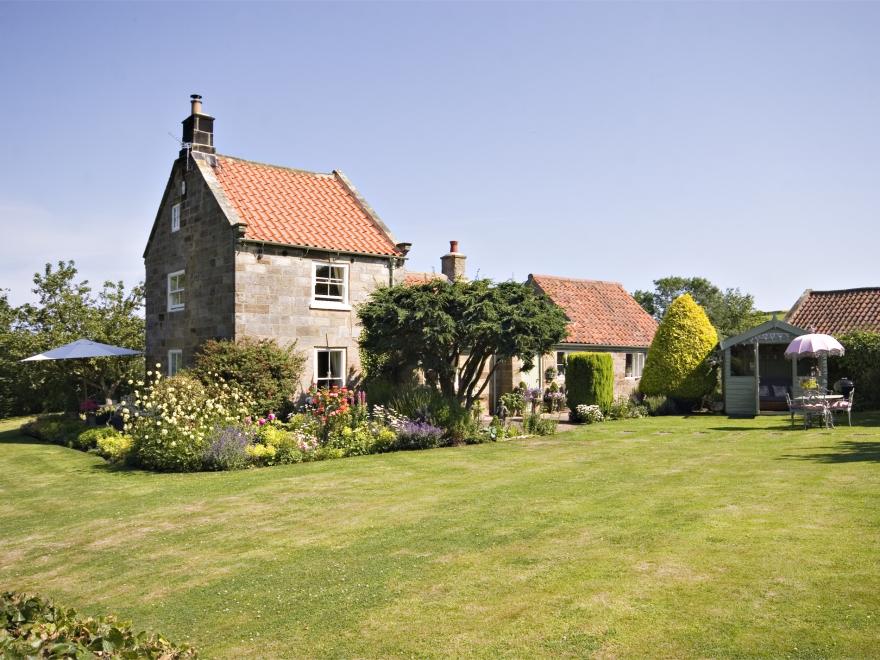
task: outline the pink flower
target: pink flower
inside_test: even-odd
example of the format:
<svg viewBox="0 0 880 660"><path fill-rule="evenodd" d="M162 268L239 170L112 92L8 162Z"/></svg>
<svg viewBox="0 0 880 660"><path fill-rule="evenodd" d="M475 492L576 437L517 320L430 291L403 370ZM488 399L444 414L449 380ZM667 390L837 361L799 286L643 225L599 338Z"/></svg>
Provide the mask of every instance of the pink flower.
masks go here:
<svg viewBox="0 0 880 660"><path fill-rule="evenodd" d="M270 413L268 416L268 420L273 421L277 418L276 417L274 413Z"/></svg>
<svg viewBox="0 0 880 660"><path fill-rule="evenodd" d="M266 424L266 419L262 418L261 417L258 421L258 425L262 426Z"/></svg>

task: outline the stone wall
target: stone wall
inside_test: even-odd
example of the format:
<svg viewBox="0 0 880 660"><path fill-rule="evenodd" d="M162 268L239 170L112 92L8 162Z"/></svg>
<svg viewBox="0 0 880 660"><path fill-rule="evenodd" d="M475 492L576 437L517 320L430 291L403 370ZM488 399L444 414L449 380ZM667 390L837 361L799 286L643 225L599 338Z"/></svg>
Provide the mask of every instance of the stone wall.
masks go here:
<svg viewBox="0 0 880 660"><path fill-rule="evenodd" d="M234 233L199 171L193 163L188 171L183 160L177 160L174 165L159 210L145 257L146 320L146 358L149 369L161 363L163 372L167 370L168 350L182 349L184 365L190 364L197 347L209 338L232 338L234 334L234 274L235 264ZM185 308L179 311L168 311L168 274L183 269L186 275ZM180 230L171 232L172 206L181 203ZM186 184L185 192L180 186L183 180Z"/></svg>
<svg viewBox="0 0 880 660"><path fill-rule="evenodd" d="M271 245L241 244L235 258L235 337L272 338L285 345L295 344L297 350L305 354L306 360L301 386L304 392L315 379L315 348L346 348L347 379L349 384L356 384L360 375L360 364L357 340L361 330L356 315L356 305L365 302L372 290L390 283L389 259L360 256L336 256ZM348 265L348 309L320 309L320 303L313 303L313 263L329 263ZM395 282L402 281L403 270L395 270Z"/></svg>

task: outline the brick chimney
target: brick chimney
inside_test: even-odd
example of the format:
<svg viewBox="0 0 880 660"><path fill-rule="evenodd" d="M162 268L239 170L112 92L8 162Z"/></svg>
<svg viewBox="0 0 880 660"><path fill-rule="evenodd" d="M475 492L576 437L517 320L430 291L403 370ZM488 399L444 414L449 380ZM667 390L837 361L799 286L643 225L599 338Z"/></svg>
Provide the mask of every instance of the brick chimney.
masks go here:
<svg viewBox="0 0 880 660"><path fill-rule="evenodd" d="M465 268L466 256L458 252L458 241L453 239L450 243L450 249L449 253L441 257L441 268L443 275L447 277L450 281L455 281L459 279L465 279Z"/></svg>
<svg viewBox="0 0 880 660"><path fill-rule="evenodd" d="M202 105L201 96L194 93L191 97L191 115L182 121L183 127L182 139L184 143L189 143L191 151L212 154L217 153L214 147L213 132L214 118L202 113ZM180 151L181 158L186 156L186 147Z"/></svg>

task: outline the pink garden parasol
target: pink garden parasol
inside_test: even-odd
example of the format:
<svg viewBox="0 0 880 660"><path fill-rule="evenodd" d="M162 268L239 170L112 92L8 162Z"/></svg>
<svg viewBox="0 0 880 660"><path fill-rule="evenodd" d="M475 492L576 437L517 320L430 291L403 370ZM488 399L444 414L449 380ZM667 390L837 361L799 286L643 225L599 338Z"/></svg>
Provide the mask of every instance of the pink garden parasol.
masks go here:
<svg viewBox="0 0 880 660"><path fill-rule="evenodd" d="M818 357L821 355L833 356L835 357L844 355L844 347L831 335L814 333L800 336L794 339L785 350L784 357L797 359L803 357Z"/></svg>

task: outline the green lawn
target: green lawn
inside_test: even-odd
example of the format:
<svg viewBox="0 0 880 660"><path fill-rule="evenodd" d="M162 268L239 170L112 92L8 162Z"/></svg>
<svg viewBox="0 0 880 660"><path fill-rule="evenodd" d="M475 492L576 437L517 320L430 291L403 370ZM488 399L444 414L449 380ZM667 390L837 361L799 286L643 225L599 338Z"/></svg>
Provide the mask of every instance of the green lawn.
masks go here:
<svg viewBox="0 0 880 660"><path fill-rule="evenodd" d="M164 475L108 469L102 460L73 450L33 442L17 434L13 420L0 425L0 588L38 591L90 614L113 612L200 648L204 657L357 656L718 656L877 657L880 645L880 415L868 415L850 429L789 431L787 417L733 420L722 417L664 418L606 423L550 437L468 447L391 454L230 473Z"/></svg>

